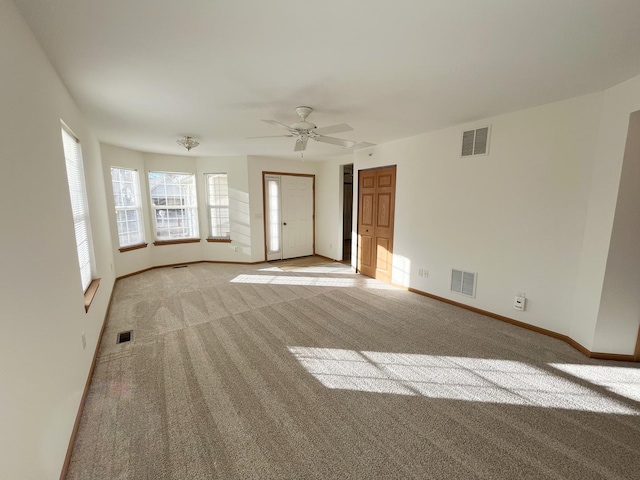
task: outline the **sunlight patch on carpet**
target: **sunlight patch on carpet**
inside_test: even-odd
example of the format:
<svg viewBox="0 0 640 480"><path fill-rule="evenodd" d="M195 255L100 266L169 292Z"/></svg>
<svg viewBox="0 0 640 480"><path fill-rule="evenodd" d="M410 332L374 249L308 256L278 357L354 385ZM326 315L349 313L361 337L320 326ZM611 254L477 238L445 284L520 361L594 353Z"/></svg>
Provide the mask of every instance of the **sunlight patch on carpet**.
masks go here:
<svg viewBox="0 0 640 480"><path fill-rule="evenodd" d="M364 351L293 346L288 349L302 366L327 388L379 393L421 396L431 398L564 409L615 414L640 415L640 411L613 398L540 368L521 362L508 360Z"/></svg>
<svg viewBox="0 0 640 480"><path fill-rule="evenodd" d="M312 266L295 268L283 269L276 266L258 269L262 272L281 272L304 273L340 274L348 274L352 275L355 274L355 268L341 265L339 266Z"/></svg>
<svg viewBox="0 0 640 480"><path fill-rule="evenodd" d="M358 287L380 289L395 289L395 287L376 280L362 277L354 278L335 278L323 276L319 277L280 275L262 275L240 274L229 282L234 283L257 284L285 285L290 286L296 285L301 286L340 287Z"/></svg>
<svg viewBox="0 0 640 480"><path fill-rule="evenodd" d="M605 388L610 391L618 395L640 402L640 368L634 367L623 367L592 365L562 364L550 364L550 366L569 374Z"/></svg>

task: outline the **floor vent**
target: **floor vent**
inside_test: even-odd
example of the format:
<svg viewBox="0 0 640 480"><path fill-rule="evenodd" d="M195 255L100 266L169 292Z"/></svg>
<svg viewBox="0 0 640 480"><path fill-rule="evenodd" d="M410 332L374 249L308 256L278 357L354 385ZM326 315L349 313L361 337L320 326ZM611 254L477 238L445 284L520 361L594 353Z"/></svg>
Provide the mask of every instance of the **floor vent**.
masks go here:
<svg viewBox="0 0 640 480"><path fill-rule="evenodd" d="M187 265L177 265L179 266L174 266L172 267L173 269L186 268L189 266Z"/></svg>
<svg viewBox="0 0 640 480"><path fill-rule="evenodd" d="M132 332L131 330L129 331L121 332L117 334L117 344L126 343L131 341L132 339Z"/></svg>
<svg viewBox="0 0 640 480"><path fill-rule="evenodd" d="M488 154L489 132L489 126L481 128L475 130L471 130L463 132L461 155L463 157L477 155L484 155Z"/></svg>
<svg viewBox="0 0 640 480"><path fill-rule="evenodd" d="M470 297L475 298L476 284L477 274L460 270L452 269L451 276L451 282L450 291Z"/></svg>

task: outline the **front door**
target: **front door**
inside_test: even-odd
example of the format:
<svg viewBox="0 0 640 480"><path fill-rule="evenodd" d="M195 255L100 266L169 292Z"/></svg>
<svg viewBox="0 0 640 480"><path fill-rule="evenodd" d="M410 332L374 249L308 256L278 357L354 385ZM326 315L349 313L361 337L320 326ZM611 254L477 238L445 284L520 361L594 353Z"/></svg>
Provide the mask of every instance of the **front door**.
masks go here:
<svg viewBox="0 0 640 480"><path fill-rule="evenodd" d="M357 268L359 273L390 283L392 278L394 221L395 203L396 166L386 167L359 171L358 236L358 249Z"/></svg>
<svg viewBox="0 0 640 480"><path fill-rule="evenodd" d="M305 175L266 174L264 176L266 243L267 261L314 255L314 176Z"/></svg>

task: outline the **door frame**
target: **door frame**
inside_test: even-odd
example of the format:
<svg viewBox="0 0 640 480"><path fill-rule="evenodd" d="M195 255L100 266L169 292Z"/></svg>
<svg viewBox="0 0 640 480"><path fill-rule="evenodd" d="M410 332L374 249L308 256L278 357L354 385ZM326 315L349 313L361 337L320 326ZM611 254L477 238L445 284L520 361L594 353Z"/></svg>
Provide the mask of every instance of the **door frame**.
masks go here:
<svg viewBox="0 0 640 480"><path fill-rule="evenodd" d="M315 186L316 175L314 174L292 173L286 172L262 171L262 189L263 211L263 230L264 252L264 262L268 261L267 230L267 211L266 186L266 178L268 175L281 176L287 176L308 177L312 178L312 247L313 255L316 255L315 246L315 238L316 232L315 217L316 209Z"/></svg>
<svg viewBox="0 0 640 480"><path fill-rule="evenodd" d="M355 262L354 266L356 273L360 273L358 267L360 259L359 257L360 247L360 233L359 229L360 223L360 197L361 193L360 172L365 171L372 171L392 168L395 170L394 193L394 201L393 203L394 207L393 215L395 219L395 196L397 193L397 164L392 164L369 168L363 168L356 171L354 164L353 179L354 183L357 177L358 181L358 185L355 205L356 219L356 232L355 252L351 254ZM394 222L392 238L395 238L395 222ZM388 283L392 283L392 279L391 276ZM391 269L393 270L393 260ZM390 253L393 255L393 249Z"/></svg>

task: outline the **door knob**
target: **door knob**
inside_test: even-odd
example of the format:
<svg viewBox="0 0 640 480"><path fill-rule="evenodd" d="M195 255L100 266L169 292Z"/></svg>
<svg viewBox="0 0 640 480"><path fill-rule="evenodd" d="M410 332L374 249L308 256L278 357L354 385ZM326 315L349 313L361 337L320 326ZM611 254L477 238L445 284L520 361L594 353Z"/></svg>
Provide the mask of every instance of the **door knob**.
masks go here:
<svg viewBox="0 0 640 480"><path fill-rule="evenodd" d="M288 224L285 222L283 222L283 225L285 226Z"/></svg>

